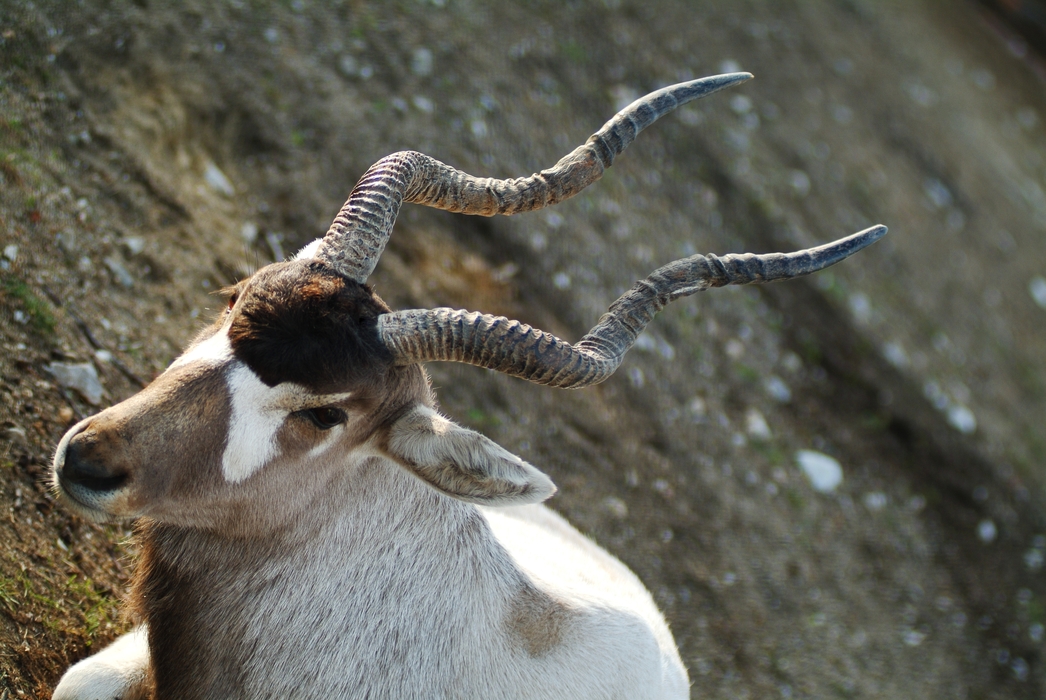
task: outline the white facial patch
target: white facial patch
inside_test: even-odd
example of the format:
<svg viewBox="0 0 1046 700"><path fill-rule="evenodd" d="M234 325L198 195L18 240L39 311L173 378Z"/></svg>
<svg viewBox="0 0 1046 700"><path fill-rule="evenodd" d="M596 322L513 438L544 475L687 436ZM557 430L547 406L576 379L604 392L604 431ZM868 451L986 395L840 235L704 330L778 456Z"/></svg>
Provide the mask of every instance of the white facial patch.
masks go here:
<svg viewBox="0 0 1046 700"><path fill-rule="evenodd" d="M209 338L197 344L175 360L170 366L171 368L184 365L198 361L202 361L212 364L219 364L228 360L233 356L227 328L223 328Z"/></svg>
<svg viewBox="0 0 1046 700"><path fill-rule="evenodd" d="M272 407L275 389L266 385L245 365L236 362L231 368L227 376L227 384L230 392L231 408L227 440L222 462L222 471L226 480L233 483L239 483L251 475L276 455L276 434L288 413Z"/></svg>
<svg viewBox="0 0 1046 700"><path fill-rule="evenodd" d="M326 405L347 399L351 393L316 395L297 384L283 383L271 388L263 382L244 364L237 362L230 367L226 380L230 395L230 418L227 439L222 461L223 476L229 483L239 483L251 476L278 454L277 434L284 421L293 412L312 406ZM329 429L318 444L308 453L310 457L320 454L332 445L343 428L339 425Z"/></svg>

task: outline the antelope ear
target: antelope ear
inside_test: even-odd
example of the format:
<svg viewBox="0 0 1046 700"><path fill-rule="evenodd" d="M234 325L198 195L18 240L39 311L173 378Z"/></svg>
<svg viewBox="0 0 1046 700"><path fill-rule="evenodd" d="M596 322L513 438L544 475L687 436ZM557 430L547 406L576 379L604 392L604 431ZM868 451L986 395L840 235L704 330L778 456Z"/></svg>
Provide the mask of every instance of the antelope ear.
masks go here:
<svg viewBox="0 0 1046 700"><path fill-rule="evenodd" d="M456 498L481 505L498 506L520 505L545 501L557 488L545 474L484 436L455 424L432 409L419 405L397 420L390 428L386 448L387 455L437 489Z"/></svg>

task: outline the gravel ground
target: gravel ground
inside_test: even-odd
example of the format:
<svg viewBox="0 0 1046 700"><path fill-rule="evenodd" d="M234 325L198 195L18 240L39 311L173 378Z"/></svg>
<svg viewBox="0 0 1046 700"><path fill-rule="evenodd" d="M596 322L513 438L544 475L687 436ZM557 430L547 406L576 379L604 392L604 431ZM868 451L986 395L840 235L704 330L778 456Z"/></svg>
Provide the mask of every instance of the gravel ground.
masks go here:
<svg viewBox="0 0 1046 700"><path fill-rule="evenodd" d="M350 187L371 162L394 150L416 148L478 175L518 176L550 166L635 96L678 80L742 68L758 79L684 109L645 132L599 184L555 209L508 219L473 219L412 207L405 209L373 282L394 308L446 305L506 314L576 340L634 279L683 254L794 250L883 222L892 229L887 239L829 272L786 284L712 291L664 311L610 382L582 392L558 392L467 367L430 367L444 410L550 473L561 489L550 504L639 573L669 617L699 698L1041 698L1044 694L1046 418L1046 71L1033 45L984 4L858 0L647 2L617 0L496 6L464 0L320 3L204 2L20 2L0 0L0 514L0 697L46 697L63 669L128 626L118 609L134 564L130 526L85 524L53 499L44 480L54 445L72 422L132 394L163 369L220 304L213 291L324 232Z"/></svg>

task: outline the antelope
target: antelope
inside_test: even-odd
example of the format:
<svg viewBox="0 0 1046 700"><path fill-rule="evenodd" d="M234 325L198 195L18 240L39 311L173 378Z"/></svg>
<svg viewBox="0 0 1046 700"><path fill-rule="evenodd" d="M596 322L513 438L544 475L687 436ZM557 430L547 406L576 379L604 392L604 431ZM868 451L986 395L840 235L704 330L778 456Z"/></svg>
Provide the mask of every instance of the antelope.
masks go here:
<svg viewBox="0 0 1046 700"><path fill-rule="evenodd" d="M142 392L74 425L60 440L53 463L53 485L77 514L99 521L136 519L140 553L129 604L138 626L107 648L69 668L54 693L55 700L115 698L293 698L676 699L689 697L689 679L667 624L648 591L631 571L541 503L557 490L547 475L484 436L441 416L422 362L460 361L552 387L581 388L602 382L615 371L641 331L667 303L707 288L793 278L830 266L880 238L887 230L879 225L826 245L789 254L696 255L664 265L626 292L576 345L512 319L448 308L392 311L367 285L404 201L472 215L511 215L555 205L595 182L639 132L678 106L753 77L737 72L665 87L632 103L552 168L522 179L478 179L418 152L399 152L377 161L357 184L327 233L288 261L270 264L229 290L227 308Z"/></svg>

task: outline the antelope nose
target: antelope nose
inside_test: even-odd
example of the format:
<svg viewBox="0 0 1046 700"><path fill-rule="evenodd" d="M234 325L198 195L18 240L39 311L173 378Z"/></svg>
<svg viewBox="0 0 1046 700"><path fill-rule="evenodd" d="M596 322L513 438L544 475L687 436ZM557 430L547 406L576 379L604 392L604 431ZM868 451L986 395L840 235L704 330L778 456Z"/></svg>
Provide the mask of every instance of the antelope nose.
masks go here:
<svg viewBox="0 0 1046 700"><path fill-rule="evenodd" d="M115 490L127 482L128 474L124 471L112 468L99 458L97 447L93 440L80 434L73 437L66 446L63 463L59 470L60 480L94 491L102 492Z"/></svg>

